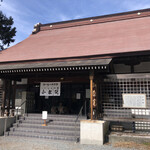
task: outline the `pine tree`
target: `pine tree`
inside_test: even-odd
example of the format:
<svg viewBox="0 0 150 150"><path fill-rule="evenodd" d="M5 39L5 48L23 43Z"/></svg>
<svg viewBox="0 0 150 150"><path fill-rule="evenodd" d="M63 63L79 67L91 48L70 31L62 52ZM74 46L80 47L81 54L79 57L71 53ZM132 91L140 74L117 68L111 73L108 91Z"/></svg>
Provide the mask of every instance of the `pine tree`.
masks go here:
<svg viewBox="0 0 150 150"><path fill-rule="evenodd" d="M8 18L7 19L6 14L5 16L1 10L0 13L0 50L2 50L6 47L5 46L7 47L11 44L9 43L16 41L12 38L16 35L16 29L17 28L13 27L12 26L14 22L12 17L11 16Z"/></svg>

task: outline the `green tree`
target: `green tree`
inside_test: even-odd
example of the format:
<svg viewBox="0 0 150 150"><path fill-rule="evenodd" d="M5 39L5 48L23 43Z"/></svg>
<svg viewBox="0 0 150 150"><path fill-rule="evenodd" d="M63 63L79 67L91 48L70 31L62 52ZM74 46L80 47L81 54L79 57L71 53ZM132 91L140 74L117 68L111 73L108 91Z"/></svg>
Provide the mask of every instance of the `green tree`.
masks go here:
<svg viewBox="0 0 150 150"><path fill-rule="evenodd" d="M12 17L11 16L8 18L7 19L6 14L5 16L1 10L0 13L0 50L2 50L10 45L10 43L15 41L16 40L12 38L16 35L16 27L12 27L12 26L14 22Z"/></svg>

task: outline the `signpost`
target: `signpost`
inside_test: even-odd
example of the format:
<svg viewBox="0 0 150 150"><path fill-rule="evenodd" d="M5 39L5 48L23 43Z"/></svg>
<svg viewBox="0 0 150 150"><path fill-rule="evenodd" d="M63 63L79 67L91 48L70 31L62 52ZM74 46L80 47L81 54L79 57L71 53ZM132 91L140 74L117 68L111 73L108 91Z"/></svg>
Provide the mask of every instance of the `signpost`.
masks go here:
<svg viewBox="0 0 150 150"><path fill-rule="evenodd" d="M44 124L41 125L43 126L47 126L46 122L47 116L47 111L42 111L42 119L44 120Z"/></svg>

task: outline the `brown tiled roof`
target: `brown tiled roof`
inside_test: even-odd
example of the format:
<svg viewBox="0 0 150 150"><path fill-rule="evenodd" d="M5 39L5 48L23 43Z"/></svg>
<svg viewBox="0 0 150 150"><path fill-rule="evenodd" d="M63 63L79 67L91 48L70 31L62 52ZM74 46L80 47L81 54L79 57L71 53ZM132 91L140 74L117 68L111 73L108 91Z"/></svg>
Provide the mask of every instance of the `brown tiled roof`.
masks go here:
<svg viewBox="0 0 150 150"><path fill-rule="evenodd" d="M135 52L142 51L146 51L150 50L150 9L145 9L147 10L142 10L118 14L96 17L77 20L55 23L43 25L39 25L39 32L31 35L26 39L18 44L12 47L2 51L0 54L0 62L14 61L33 60L63 58L77 57L81 57L97 55L101 56L102 55L109 55L119 53Z"/></svg>

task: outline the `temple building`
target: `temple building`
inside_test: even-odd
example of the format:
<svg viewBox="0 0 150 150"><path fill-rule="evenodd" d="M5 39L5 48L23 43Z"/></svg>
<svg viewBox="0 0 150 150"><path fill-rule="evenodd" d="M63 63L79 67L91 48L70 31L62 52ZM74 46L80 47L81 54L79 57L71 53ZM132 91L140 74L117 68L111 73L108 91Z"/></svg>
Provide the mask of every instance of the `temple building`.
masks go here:
<svg viewBox="0 0 150 150"><path fill-rule="evenodd" d="M102 120L112 122L146 122L150 122L150 63L150 9L134 11L88 18L60 22L45 24L38 23L34 27L32 34L25 40L7 49L0 52L0 72L1 84L0 88L1 96L0 94L1 112L2 116L6 114L8 116L13 115L16 107L20 109L24 113L32 114L35 113L40 113L45 110L50 114L69 115L78 115L80 111L81 114L92 120ZM134 126L138 131L138 126Z"/></svg>

